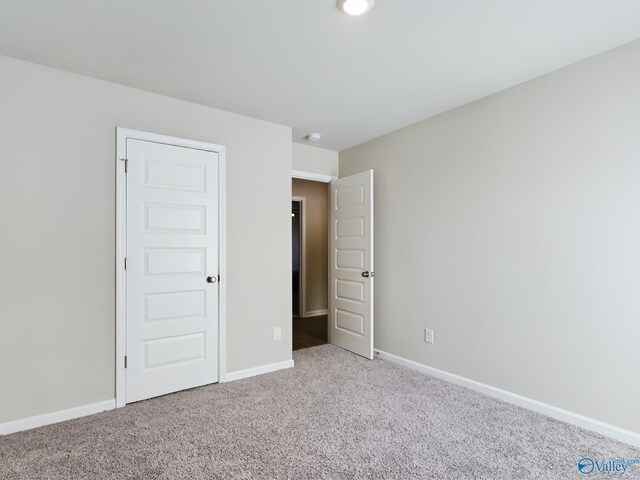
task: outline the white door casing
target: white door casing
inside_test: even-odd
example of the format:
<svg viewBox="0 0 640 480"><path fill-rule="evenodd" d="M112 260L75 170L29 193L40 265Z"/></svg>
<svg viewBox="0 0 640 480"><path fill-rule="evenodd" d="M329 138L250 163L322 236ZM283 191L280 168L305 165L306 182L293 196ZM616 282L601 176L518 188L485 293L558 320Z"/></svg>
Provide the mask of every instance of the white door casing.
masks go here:
<svg viewBox="0 0 640 480"><path fill-rule="evenodd" d="M127 169L124 191L125 241L126 270L124 274L124 328L119 322L118 346L125 333L124 350L127 365L124 374L124 386L117 380L117 399L119 405L219 381L221 376L220 353L221 313L219 276L223 265L221 247L219 183L224 152L222 147L202 144L213 149L191 148L180 144L199 143L135 132L121 142L119 129L119 149L124 146Z"/></svg>
<svg viewBox="0 0 640 480"><path fill-rule="evenodd" d="M333 181L330 188L329 289L329 342L370 359L373 359L374 285L374 261L373 214L373 169Z"/></svg>

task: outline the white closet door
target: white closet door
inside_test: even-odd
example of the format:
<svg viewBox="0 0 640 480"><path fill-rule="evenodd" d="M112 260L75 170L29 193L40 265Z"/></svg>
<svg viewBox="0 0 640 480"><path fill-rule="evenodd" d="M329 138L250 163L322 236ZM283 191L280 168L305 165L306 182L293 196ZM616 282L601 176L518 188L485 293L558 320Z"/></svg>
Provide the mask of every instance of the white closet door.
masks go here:
<svg viewBox="0 0 640 480"><path fill-rule="evenodd" d="M126 139L128 168L126 188L127 201L126 336L126 402L132 402L218 381L218 153L134 139Z"/></svg>

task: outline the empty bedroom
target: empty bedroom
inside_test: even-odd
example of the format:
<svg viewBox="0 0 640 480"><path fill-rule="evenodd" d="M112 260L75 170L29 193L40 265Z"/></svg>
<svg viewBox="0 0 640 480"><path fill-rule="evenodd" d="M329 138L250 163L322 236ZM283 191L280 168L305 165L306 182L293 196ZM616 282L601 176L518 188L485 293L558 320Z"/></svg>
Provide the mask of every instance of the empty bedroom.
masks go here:
<svg viewBox="0 0 640 480"><path fill-rule="evenodd" d="M0 480L157 479L640 479L640 1L631 0L0 0Z"/></svg>

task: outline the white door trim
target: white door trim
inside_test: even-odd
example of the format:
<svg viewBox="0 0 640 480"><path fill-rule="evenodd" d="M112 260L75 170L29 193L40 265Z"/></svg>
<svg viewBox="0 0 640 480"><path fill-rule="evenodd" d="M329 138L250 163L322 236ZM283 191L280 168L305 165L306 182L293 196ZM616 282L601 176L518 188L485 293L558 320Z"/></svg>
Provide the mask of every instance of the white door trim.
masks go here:
<svg viewBox="0 0 640 480"><path fill-rule="evenodd" d="M305 180L315 181L325 183L329 183L333 180L335 180L338 178L330 175L322 174L311 172L295 170L292 170L292 178L295 178Z"/></svg>
<svg viewBox="0 0 640 480"><path fill-rule="evenodd" d="M132 130L118 127L116 131L117 140L116 153L116 310L116 376L115 380L116 392L116 407L123 407L126 403L126 382L124 360L126 349L126 278L124 268L124 259L126 255L126 185L125 168L126 142L128 138L214 152L218 153L219 165L218 185L219 199L219 268L220 282L218 287L219 295L219 343L218 347L219 361L219 383L226 381L226 314L227 310L226 267L226 213L225 146Z"/></svg>

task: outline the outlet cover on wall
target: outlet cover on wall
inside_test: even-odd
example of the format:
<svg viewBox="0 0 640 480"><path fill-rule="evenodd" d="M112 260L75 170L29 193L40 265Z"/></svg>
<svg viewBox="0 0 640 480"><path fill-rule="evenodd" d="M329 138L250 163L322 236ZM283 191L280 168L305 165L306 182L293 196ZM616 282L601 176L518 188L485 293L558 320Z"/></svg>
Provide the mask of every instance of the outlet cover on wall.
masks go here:
<svg viewBox="0 0 640 480"><path fill-rule="evenodd" d="M433 344L434 342L434 331L431 329L425 329L424 334L424 340L426 343Z"/></svg>
<svg viewBox="0 0 640 480"><path fill-rule="evenodd" d="M281 339L281 327L275 327L274 330L274 341L282 340Z"/></svg>

